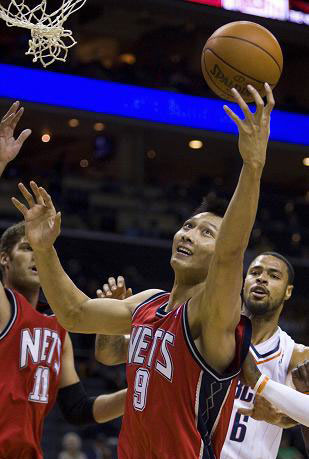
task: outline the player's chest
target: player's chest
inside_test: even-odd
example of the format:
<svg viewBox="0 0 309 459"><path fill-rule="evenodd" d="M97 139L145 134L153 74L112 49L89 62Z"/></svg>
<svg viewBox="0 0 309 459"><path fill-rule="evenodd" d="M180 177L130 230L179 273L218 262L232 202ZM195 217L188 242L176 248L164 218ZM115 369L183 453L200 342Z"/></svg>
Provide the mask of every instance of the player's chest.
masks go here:
<svg viewBox="0 0 309 459"><path fill-rule="evenodd" d="M24 325L19 328L13 327L9 334L4 339L0 341L1 379L2 391L18 400L22 400L26 398L30 401L47 404L49 402L50 392L50 387L55 387L60 379L62 344L61 339L57 329L41 326L31 327Z"/></svg>
<svg viewBox="0 0 309 459"><path fill-rule="evenodd" d="M12 327L8 334L0 340L0 344L1 366L9 368L18 368L19 370L34 369L38 366L45 366L56 369L54 370L59 373L62 347L61 338L56 328L44 325L40 326L31 326L29 323L25 322L18 326Z"/></svg>

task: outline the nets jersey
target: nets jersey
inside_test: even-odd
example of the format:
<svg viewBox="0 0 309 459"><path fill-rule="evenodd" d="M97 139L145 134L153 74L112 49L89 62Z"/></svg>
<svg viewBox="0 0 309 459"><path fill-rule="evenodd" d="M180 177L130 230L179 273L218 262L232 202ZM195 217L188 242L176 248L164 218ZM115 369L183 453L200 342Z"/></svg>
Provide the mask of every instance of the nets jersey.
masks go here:
<svg viewBox="0 0 309 459"><path fill-rule="evenodd" d="M248 416L240 415L237 411L240 407L247 408L251 407L255 394L251 388L238 383L233 411L226 441L220 459L276 459L282 435L282 428L261 421L257 421ZM275 334L266 341L255 346L251 345L250 350L254 357L261 372L267 375L272 379L280 383L285 384L289 366L295 343L292 338L279 328Z"/></svg>
<svg viewBox="0 0 309 459"><path fill-rule="evenodd" d="M0 360L1 364L0 391L0 404L1 408L0 425L0 459L43 459L40 443L44 418L54 403L57 395L61 368L61 355L66 332L58 323L54 316L46 316L36 311L23 296L14 291L6 289L6 293L10 302L12 313L10 321L0 335Z"/></svg>
<svg viewBox="0 0 309 459"><path fill-rule="evenodd" d="M132 330L128 353L127 372L128 392L125 411L119 440L118 455L119 459L219 459L221 450L226 434L233 404L239 368L249 349L251 334L250 320L242 318L235 332L236 340L236 352L235 359L229 371L223 376L208 366L196 347L188 325L187 302L166 314L165 309L169 299L169 293L160 292L136 308L132 320Z"/></svg>

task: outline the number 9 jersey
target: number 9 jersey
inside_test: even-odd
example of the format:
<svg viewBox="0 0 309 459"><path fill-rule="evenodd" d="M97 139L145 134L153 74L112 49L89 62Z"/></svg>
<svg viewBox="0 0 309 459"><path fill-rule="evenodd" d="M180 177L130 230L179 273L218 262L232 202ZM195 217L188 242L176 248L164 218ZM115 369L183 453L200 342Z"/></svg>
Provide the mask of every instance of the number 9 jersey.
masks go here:
<svg viewBox="0 0 309 459"><path fill-rule="evenodd" d="M118 459L219 459L222 447L228 427L241 365L248 351L251 337L251 325L249 320L243 316L235 331L236 346L235 357L230 369L222 376L208 365L196 347L191 335L188 323L187 310L188 302L166 313L165 309L169 299L169 293L160 292L137 307L132 318L132 329L128 353L127 370L128 391L124 416L119 440Z"/></svg>
<svg viewBox="0 0 309 459"><path fill-rule="evenodd" d="M0 403L1 407L0 428L0 458L11 459L43 459L40 443L44 419L56 400L58 386L60 381L61 363L61 358L66 332L59 324L54 316L47 316L34 309L30 303L21 295L15 291L5 289L11 308L11 317L7 325L0 335Z"/></svg>

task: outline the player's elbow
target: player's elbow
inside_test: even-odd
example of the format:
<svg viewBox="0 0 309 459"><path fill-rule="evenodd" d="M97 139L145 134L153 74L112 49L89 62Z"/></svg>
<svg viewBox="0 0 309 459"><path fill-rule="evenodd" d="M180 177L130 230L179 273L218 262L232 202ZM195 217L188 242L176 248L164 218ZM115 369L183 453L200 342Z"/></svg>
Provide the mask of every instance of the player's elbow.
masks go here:
<svg viewBox="0 0 309 459"><path fill-rule="evenodd" d="M83 304L77 305L74 306L70 304L68 308L67 306L66 311L61 317L57 316L57 318L59 322L62 326L64 328L68 331L71 332L80 332L80 326L83 322L83 313L84 309Z"/></svg>

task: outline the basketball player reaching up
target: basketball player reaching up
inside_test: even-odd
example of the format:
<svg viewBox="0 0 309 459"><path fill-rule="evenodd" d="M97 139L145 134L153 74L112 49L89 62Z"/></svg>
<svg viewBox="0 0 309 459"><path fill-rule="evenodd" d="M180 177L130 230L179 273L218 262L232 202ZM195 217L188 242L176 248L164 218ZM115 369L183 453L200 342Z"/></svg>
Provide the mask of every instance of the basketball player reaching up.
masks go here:
<svg viewBox="0 0 309 459"><path fill-rule="evenodd" d="M285 384L290 375L291 370L309 358L309 348L297 343L278 326L278 322L285 303L290 297L293 289L294 269L288 260L279 253L271 252L265 252L254 259L251 263L245 279L243 293L243 306L252 323L252 337L250 350L261 370L275 381ZM283 428L287 428L297 424L294 420L275 409L262 397L255 398L255 393L251 388L239 382L236 391L236 395L228 432L221 455L222 459L276 459L280 443ZM113 365L126 362L128 353L129 337L116 337L97 335L96 344L96 359L102 363L109 365ZM110 277L102 289L97 291L98 297L117 298L123 299L132 295L132 290L126 288L124 277L120 276L116 279ZM308 435L304 434L306 446L309 450ZM252 409L252 403L256 401Z"/></svg>
<svg viewBox="0 0 309 459"><path fill-rule="evenodd" d="M60 231L60 213L56 213L50 197L44 189L31 182L32 194L21 183L19 187L30 208L13 198L13 203L24 215L28 239L34 251L36 264L44 292L60 323L68 330L85 333L120 334L131 333L127 369L128 393L119 444L119 458L142 459L158 457L163 459L174 457L183 459L204 458L219 458L227 429L240 368L249 346L251 333L248 319L240 316L243 259L256 214L262 170L265 164L270 125L270 115L275 102L269 85L265 84L267 95L266 107L255 89L248 87L256 102L256 112L252 113L236 90L231 90L244 115L244 120L240 120L228 107L224 108L239 128L239 150L244 162L238 184L224 217L214 209L204 206L188 219L174 237L171 262L175 275L174 285L171 294L156 290L148 290L124 300L102 299L90 299L76 287L63 270L53 245Z"/></svg>
<svg viewBox="0 0 309 459"><path fill-rule="evenodd" d="M0 239L0 266L2 273L2 283L0 282L0 395L1 408L0 429L0 457L7 459L43 459L40 443L44 419L57 398L64 417L73 424L80 425L108 421L121 415L124 409L125 391L93 398L88 397L75 370L73 352L70 337L53 316L47 314L48 306L39 301L40 283L34 260L33 252L25 235L24 222L8 227ZM31 130L24 130L16 141L14 137L14 130L23 112L22 108L18 110L19 105L16 101L0 122L0 176L6 166L18 153L23 143L30 136Z"/></svg>

